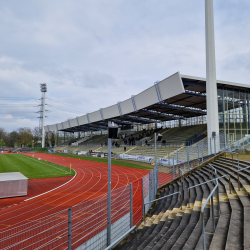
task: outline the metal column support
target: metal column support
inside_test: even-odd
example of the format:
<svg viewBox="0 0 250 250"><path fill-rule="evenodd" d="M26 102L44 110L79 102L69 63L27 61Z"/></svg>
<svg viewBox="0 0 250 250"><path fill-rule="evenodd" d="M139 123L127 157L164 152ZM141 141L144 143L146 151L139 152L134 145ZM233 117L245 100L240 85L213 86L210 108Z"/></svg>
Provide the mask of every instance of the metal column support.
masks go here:
<svg viewBox="0 0 250 250"><path fill-rule="evenodd" d="M108 204L107 209L108 207L107 216L107 245L109 246L111 243L111 138L108 138Z"/></svg>
<svg viewBox="0 0 250 250"><path fill-rule="evenodd" d="M159 81L157 81L154 83L157 95L159 102L160 103L162 103L162 99L160 90L159 86L158 82L159 84Z"/></svg>
<svg viewBox="0 0 250 250"><path fill-rule="evenodd" d="M142 184L141 182L142 186L142 215L143 219L145 219L145 215L144 202L144 197L143 184L143 176L141 179Z"/></svg>
<svg viewBox="0 0 250 250"><path fill-rule="evenodd" d="M213 0L205 0L205 22L206 44L206 87L207 119L207 132L208 138L212 138L212 134L214 131L217 137L219 134L219 130L218 107L218 96L217 91L216 74L215 51L214 25L214 19ZM212 144L208 145L209 151L213 151L212 148ZM216 148L219 150L219 147Z"/></svg>
<svg viewBox="0 0 250 250"><path fill-rule="evenodd" d="M42 133L42 148L46 147L45 146L45 127L44 129L45 123L45 92L43 92L43 118Z"/></svg>
<svg viewBox="0 0 250 250"><path fill-rule="evenodd" d="M248 120L248 135L250 132L250 113L249 100L250 102L249 97L249 93L246 93L247 97L247 108L248 112L247 110Z"/></svg>
<svg viewBox="0 0 250 250"><path fill-rule="evenodd" d="M214 209L213 196L212 194L211 201L211 206L212 210L211 208L212 215L213 227L213 232L215 232L215 222Z"/></svg>
<svg viewBox="0 0 250 250"><path fill-rule="evenodd" d="M175 176L175 169L174 158L174 154L173 157L173 162L172 175L172 180L174 180Z"/></svg>
<svg viewBox="0 0 250 250"><path fill-rule="evenodd" d="M188 167L188 171L190 171L190 167L189 156L189 147L187 147L187 155Z"/></svg>
<svg viewBox="0 0 250 250"><path fill-rule="evenodd" d="M214 154L216 157L216 136L214 136Z"/></svg>
<svg viewBox="0 0 250 250"><path fill-rule="evenodd" d="M68 210L68 250L71 250L71 243L72 227L72 208L71 206Z"/></svg>
<svg viewBox="0 0 250 250"><path fill-rule="evenodd" d="M204 151L204 142L202 142L202 164L204 161L204 157L203 159Z"/></svg>
<svg viewBox="0 0 250 250"><path fill-rule="evenodd" d="M117 102L117 105L120 116L123 116L120 104L120 102Z"/></svg>
<svg viewBox="0 0 250 250"><path fill-rule="evenodd" d="M179 164L178 151L177 149L177 164Z"/></svg>
<svg viewBox="0 0 250 250"><path fill-rule="evenodd" d="M210 136L210 150L209 155L212 155L212 138Z"/></svg>
<svg viewBox="0 0 250 250"><path fill-rule="evenodd" d="M156 176L156 187L157 189L159 185L158 180L158 169L157 154L157 141L156 132L155 135L155 162Z"/></svg>
<svg viewBox="0 0 250 250"><path fill-rule="evenodd" d="M131 98L133 106L135 112L137 112L137 109L134 97L134 95L132 95Z"/></svg>
<svg viewBox="0 0 250 250"><path fill-rule="evenodd" d="M133 226L133 183L130 183L130 228L134 227Z"/></svg>

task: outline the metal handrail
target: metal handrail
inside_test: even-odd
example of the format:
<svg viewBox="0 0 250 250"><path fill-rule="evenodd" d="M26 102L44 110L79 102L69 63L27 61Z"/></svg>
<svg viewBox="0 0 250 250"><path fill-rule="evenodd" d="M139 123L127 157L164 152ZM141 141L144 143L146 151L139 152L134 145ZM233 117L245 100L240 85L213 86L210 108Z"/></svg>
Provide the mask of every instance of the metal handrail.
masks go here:
<svg viewBox="0 0 250 250"><path fill-rule="evenodd" d="M230 195L231 193L231 178L229 174L227 174L222 176L221 176L205 182L198 184L188 188L188 208L190 208L190 197L189 190L196 187L206 184L213 181L217 179L218 180L227 176L229 176L229 181Z"/></svg>
<svg viewBox="0 0 250 250"><path fill-rule="evenodd" d="M223 152L227 153L232 154L232 168L233 166L233 154L237 154L238 166L237 176L238 180L238 191L240 191L240 187L239 172L240 168L239 163L239 154L237 152L225 151ZM225 157L226 159L226 156Z"/></svg>
<svg viewBox="0 0 250 250"><path fill-rule="evenodd" d="M183 175L184 177L184 172L179 165L179 171L181 171L181 180L182 186L182 190L184 190L184 179Z"/></svg>
<svg viewBox="0 0 250 250"><path fill-rule="evenodd" d="M213 198L212 196L216 189L218 190L218 179L223 178L227 176L229 176L229 181L230 195L231 193L231 183L230 178L231 178L229 174L225 175L215 179L217 183L216 185L209 195L201 209L201 214L202 224L203 244L203 249L206 250L206 245L205 232L204 215L204 210L210 198L211 198L212 213L213 223L213 232L215 232L215 228L214 213ZM242 170L249 169L250 167L249 165L248 167L246 167L237 171L238 175L238 186L239 184L239 172L244 171ZM219 200L218 203L219 205Z"/></svg>
<svg viewBox="0 0 250 250"><path fill-rule="evenodd" d="M230 195L231 193L231 178L229 174L228 174L221 176L208 181L194 186L189 188L190 189L213 181L216 180L216 184L215 186L207 198L201 209L201 215L202 225L203 243L203 250L206 250L206 246L205 231L204 213L204 210L210 198L211 198L212 215L213 223L213 232L215 232L215 227L214 210L213 198L212 196L216 189L218 190L218 180L220 179L228 176L229 178L229 185ZM190 197L189 193L188 192L188 201ZM188 207L190 207L190 203L188 203ZM219 205L219 201L218 199L218 203Z"/></svg>
<svg viewBox="0 0 250 250"><path fill-rule="evenodd" d="M179 194L180 196L180 207L182 211L182 195L180 191L173 193L163 197L150 201L146 203L144 203L143 208L143 219L145 223L145 205L152 203L156 201L164 199L174 195Z"/></svg>
<svg viewBox="0 0 250 250"><path fill-rule="evenodd" d="M217 193L216 194L218 202L218 209L219 217L221 213L219 199L219 190L217 187ZM215 168L210 164L207 165L214 170L215 176L217 178L218 177L217 173L217 169ZM217 183L218 185L218 179L216 179L216 185Z"/></svg>
<svg viewBox="0 0 250 250"><path fill-rule="evenodd" d="M210 194L207 198L201 209L201 214L202 226L203 242L203 249L206 250L206 246L205 231L204 213L204 210L209 200L211 199L212 214L213 226L213 232L215 232L215 225L214 210L213 197L213 193L214 193L217 188L218 190L218 180L215 181L217 181L216 185L213 189Z"/></svg>
<svg viewBox="0 0 250 250"><path fill-rule="evenodd" d="M138 227L134 226L133 227L129 229L129 230L116 240L110 245L106 248L104 249L107 250L112 249L114 247L123 239L130 233L133 231L135 231L135 249L137 249L137 228Z"/></svg>

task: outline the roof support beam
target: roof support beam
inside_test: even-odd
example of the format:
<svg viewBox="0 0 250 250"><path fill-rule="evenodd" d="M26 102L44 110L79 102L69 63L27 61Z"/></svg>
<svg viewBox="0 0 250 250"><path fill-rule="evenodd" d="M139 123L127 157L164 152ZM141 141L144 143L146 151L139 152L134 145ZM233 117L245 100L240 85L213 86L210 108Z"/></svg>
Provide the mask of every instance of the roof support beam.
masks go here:
<svg viewBox="0 0 250 250"><path fill-rule="evenodd" d="M89 126L84 125L80 125L82 126L76 127L77 129L81 128L83 132L84 131L97 131L97 129Z"/></svg>
<svg viewBox="0 0 250 250"><path fill-rule="evenodd" d="M78 132L78 130L70 129L63 129L65 130L61 130L59 131L67 132L71 133Z"/></svg>
<svg viewBox="0 0 250 250"><path fill-rule="evenodd" d="M162 106L170 108L175 109L186 111L197 113L205 115L208 113L204 110L195 108L189 108L182 106L170 104L160 103L155 104L161 106ZM179 119L183 119L181 118L176 118Z"/></svg>
<svg viewBox="0 0 250 250"><path fill-rule="evenodd" d="M141 125L141 123L137 123L133 122L120 120L116 119L109 119L110 121L114 121L114 122L126 125Z"/></svg>
<svg viewBox="0 0 250 250"><path fill-rule="evenodd" d="M156 123L160 122L160 121L153 119L152 119L141 117L129 115L125 115L123 116L131 119L138 120L139 120L150 123Z"/></svg>
<svg viewBox="0 0 250 250"><path fill-rule="evenodd" d="M197 82L192 81L188 81L182 80L183 82L184 87L186 85L190 86L194 86L206 88L206 84L202 84Z"/></svg>
<svg viewBox="0 0 250 250"><path fill-rule="evenodd" d="M171 118L176 119L186 119L186 118L182 116L169 114L163 113L157 111L144 109L140 109L144 112L145 112L160 116ZM156 105L160 105L163 103L160 103ZM164 104L161 106L165 106Z"/></svg>
<svg viewBox="0 0 250 250"><path fill-rule="evenodd" d="M185 90L185 92L186 94L199 97L206 98L206 93L202 93L193 91Z"/></svg>
<svg viewBox="0 0 250 250"><path fill-rule="evenodd" d="M107 129L107 127L99 125L87 124L88 125L83 125L88 128L98 129L102 130L100 129Z"/></svg>

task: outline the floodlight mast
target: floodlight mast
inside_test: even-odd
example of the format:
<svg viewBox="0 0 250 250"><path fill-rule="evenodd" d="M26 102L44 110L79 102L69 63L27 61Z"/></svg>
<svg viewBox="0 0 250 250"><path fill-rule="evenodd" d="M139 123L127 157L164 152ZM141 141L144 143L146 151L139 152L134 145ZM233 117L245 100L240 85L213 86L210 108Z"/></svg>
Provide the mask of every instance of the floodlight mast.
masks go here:
<svg viewBox="0 0 250 250"><path fill-rule="evenodd" d="M216 73L215 49L214 23L214 19L213 0L205 0L205 19L206 41L206 90L207 120L208 142L209 155L211 154L216 150L218 153L220 149L219 147L220 143L218 142L219 134L219 130L218 107L218 96L217 92ZM216 148L214 147L215 143L210 143L210 140L214 139L214 141L217 137Z"/></svg>
<svg viewBox="0 0 250 250"><path fill-rule="evenodd" d="M40 88L42 93L43 93L43 118L42 133L42 148L46 147L45 146L45 127L44 129L45 125L45 93L47 92L47 88L46 83L42 83L44 84L40 84Z"/></svg>

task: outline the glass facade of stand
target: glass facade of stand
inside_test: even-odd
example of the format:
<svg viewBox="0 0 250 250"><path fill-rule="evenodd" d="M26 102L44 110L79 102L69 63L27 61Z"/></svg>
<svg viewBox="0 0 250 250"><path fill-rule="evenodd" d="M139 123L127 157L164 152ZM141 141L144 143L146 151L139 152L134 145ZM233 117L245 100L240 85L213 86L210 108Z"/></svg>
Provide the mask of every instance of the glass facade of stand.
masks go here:
<svg viewBox="0 0 250 250"><path fill-rule="evenodd" d="M225 87L223 88L218 88L218 102L219 118L219 122L220 132L224 132L226 136L228 143L233 141L238 140L249 134L250 125L249 112L250 114L249 107L249 91Z"/></svg>

